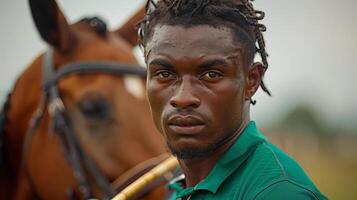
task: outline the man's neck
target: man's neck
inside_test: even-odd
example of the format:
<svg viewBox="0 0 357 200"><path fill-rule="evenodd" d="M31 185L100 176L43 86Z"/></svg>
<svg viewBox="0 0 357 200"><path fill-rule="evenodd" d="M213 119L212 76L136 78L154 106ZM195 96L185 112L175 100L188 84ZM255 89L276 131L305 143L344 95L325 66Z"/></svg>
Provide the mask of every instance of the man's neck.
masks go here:
<svg viewBox="0 0 357 200"><path fill-rule="evenodd" d="M200 182L205 178L207 177L210 172L214 167L218 161L221 157L229 148L236 140L240 135L249 122L249 120L245 120L241 125L229 139L214 152L211 154L205 157L192 159L179 159L179 162L182 170L185 175L186 183L186 187L190 187L194 186Z"/></svg>

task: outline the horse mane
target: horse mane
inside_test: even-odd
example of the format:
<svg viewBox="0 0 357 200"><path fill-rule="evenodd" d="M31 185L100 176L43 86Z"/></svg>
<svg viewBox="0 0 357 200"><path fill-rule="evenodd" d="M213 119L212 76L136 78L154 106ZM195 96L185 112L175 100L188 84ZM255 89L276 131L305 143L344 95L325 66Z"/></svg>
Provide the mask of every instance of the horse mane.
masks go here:
<svg viewBox="0 0 357 200"><path fill-rule="evenodd" d="M8 120L7 114L10 109L10 101L12 93L10 92L7 96L7 98L3 105L3 106L0 112L0 169L5 165L5 161L6 157L5 152L5 139L6 141L5 134L5 126Z"/></svg>

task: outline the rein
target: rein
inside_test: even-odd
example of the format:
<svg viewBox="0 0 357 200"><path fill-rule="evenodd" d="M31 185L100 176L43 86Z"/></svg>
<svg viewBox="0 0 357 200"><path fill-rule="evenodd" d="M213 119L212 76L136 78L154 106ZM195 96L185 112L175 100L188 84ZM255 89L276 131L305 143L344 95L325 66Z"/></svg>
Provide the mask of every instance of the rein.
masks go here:
<svg viewBox="0 0 357 200"><path fill-rule="evenodd" d="M11 93L9 93L5 102L3 105L2 109L0 112L0 169L5 165L5 161L6 157L5 152L5 125L8 120L7 115L8 112L10 108L10 105Z"/></svg>
<svg viewBox="0 0 357 200"><path fill-rule="evenodd" d="M112 187L110 183L98 169L94 162L83 149L75 133L71 122L67 114L65 106L61 98L57 83L63 78L69 75L75 74L104 73L120 76L125 75L134 75L142 77L146 77L146 69L138 65L100 61L86 62L79 62L67 64L62 66L56 71L53 63L53 50L51 49L44 55L43 68L43 92L40 104L37 110L32 117L28 131L25 139L23 151L25 167L28 176L33 187L35 188L30 175L28 167L29 151L33 134L45 112L47 106L50 117L52 118L51 127L55 133L59 136L66 160L68 161L73 170L73 173L79 186L79 191L84 199L88 199L93 196L93 192L89 182L89 178L85 175L88 173L102 193L103 195L103 199L110 199L115 195L115 191Z"/></svg>

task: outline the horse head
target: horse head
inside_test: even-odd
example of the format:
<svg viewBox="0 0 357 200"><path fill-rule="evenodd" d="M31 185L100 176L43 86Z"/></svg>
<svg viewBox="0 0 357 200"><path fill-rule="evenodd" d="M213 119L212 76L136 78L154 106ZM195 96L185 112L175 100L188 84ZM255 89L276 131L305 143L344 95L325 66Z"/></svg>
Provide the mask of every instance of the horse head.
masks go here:
<svg viewBox="0 0 357 200"><path fill-rule="evenodd" d="M131 77L124 74L114 74L105 70L101 73L100 63L108 62L113 63L120 63L129 71L137 65L137 61L133 54L132 50L137 40L136 32L134 25L145 13L141 10L123 26L117 30L109 31L104 21L96 17L82 19L76 23L70 25L55 0L30 0L30 6L36 27L42 39L48 44L50 51L37 57L19 78L16 83L10 101L11 106L7 114L6 135L6 150L9 161L8 168L11 168L13 178L6 179L15 185L6 187L13 192L12 196L16 195L15 199L27 199L36 196L45 199L66 199L75 197L86 198L94 196L103 197L103 192L95 181L96 177L86 165L80 166L86 176L87 186L91 191L90 195L78 182L78 176L83 179L83 175L74 170L71 147L56 128L56 115L52 111L51 97L46 91L46 80L52 80L51 87L55 86L61 101L65 109L60 111L64 118L65 124L57 124L62 129L64 125L69 126L71 134L66 136L76 138L75 142L83 152L77 153L77 157L84 162L83 153L87 155L99 173L111 182L129 169L141 162L165 152L163 141L151 121L148 104L145 99L144 77L139 77L133 72ZM46 62L53 66L53 71L62 71L68 64L81 63L82 69L77 73L70 74L53 80L46 75ZM96 73L86 73L86 63L96 63ZM35 116L39 116L35 126L31 127L31 122ZM115 64L109 68L116 71ZM28 128L32 128L30 138Z"/></svg>

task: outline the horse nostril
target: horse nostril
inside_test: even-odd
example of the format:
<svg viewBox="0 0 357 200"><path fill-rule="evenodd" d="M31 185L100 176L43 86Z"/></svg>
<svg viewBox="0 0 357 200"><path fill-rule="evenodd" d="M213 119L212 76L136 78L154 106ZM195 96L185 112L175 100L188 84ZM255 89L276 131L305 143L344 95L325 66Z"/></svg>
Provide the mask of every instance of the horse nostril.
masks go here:
<svg viewBox="0 0 357 200"><path fill-rule="evenodd" d="M85 98L79 103L79 107L82 113L86 118L93 119L104 119L109 117L110 115L110 107L108 102L103 98L97 98L99 97L93 98L94 97L88 98L89 97Z"/></svg>

